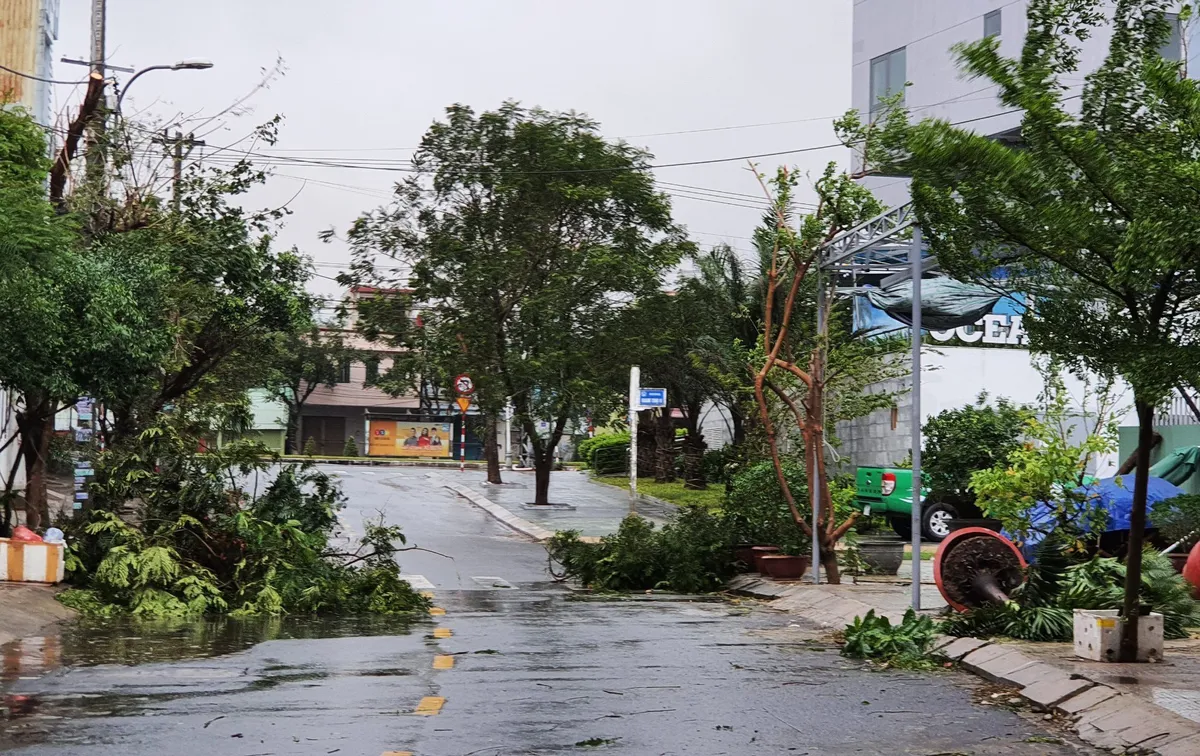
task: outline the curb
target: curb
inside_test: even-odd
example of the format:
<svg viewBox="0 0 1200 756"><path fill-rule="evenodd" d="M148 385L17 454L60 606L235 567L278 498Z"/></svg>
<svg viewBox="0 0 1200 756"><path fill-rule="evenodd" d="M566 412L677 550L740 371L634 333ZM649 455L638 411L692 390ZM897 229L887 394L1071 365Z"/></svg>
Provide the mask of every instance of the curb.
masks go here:
<svg viewBox="0 0 1200 756"><path fill-rule="evenodd" d="M1040 709L1055 712L1072 720L1074 730L1082 740L1098 748L1125 754L1156 754L1160 756L1194 756L1200 753L1200 725L1163 708L1078 674L1074 674L1028 656L1015 647L971 637L959 637L937 636L931 648L930 655L952 662L989 681L1017 688L1021 697ZM798 614L818 625L840 629L873 608L864 602L834 595L817 585L789 584L744 574L728 582L728 589L732 592L771 600L773 607ZM903 615L885 614L894 622L900 621Z"/></svg>
<svg viewBox="0 0 1200 756"><path fill-rule="evenodd" d="M1036 706L1067 716L1074 724L1073 728L1080 738L1091 745L1118 753L1144 753L1162 756L1189 756L1200 752L1200 725L1135 696L1124 693L1082 675L1070 673L1029 657L1016 648L976 638L939 636L933 647L933 655L958 663L966 669L991 681L1016 687L1020 696Z"/></svg>
<svg viewBox="0 0 1200 756"><path fill-rule="evenodd" d="M480 494L463 486L446 483L444 487L471 502L508 527L539 542L544 542L553 537L554 532L530 522Z"/></svg>
<svg viewBox="0 0 1200 756"><path fill-rule="evenodd" d="M298 464L309 462L316 464L355 466L388 467L421 467L439 469L458 469L458 462L439 463L427 460L405 460L362 458L328 458L314 457L310 458L286 457L281 457L279 462ZM486 464L477 462L466 462L465 467L472 470L486 469Z"/></svg>

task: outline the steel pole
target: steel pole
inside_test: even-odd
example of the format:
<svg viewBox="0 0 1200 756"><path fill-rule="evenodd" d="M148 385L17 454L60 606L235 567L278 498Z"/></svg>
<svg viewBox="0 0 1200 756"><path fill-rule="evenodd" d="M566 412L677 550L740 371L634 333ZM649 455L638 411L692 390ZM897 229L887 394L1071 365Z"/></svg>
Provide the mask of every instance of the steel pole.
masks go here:
<svg viewBox="0 0 1200 756"><path fill-rule="evenodd" d="M921 490L921 335L922 328L921 311L922 236L921 226L914 226L909 256L912 270L912 368L911 440L912 470L912 504L911 508L912 546L912 593L911 606L915 612L921 609L921 517L922 513Z"/></svg>
<svg viewBox="0 0 1200 756"><path fill-rule="evenodd" d="M460 433L460 472L465 472L465 457L466 435L465 430L467 414L465 410L461 412Z"/></svg>
<svg viewBox="0 0 1200 756"><path fill-rule="evenodd" d="M632 365L630 372L629 409L630 449L629 469L630 501L630 513L635 513L637 496L637 445L638 407L640 387L640 368Z"/></svg>
<svg viewBox="0 0 1200 756"><path fill-rule="evenodd" d="M511 438L511 421L513 414L513 409L510 396L506 401L505 414L505 428L503 444L505 462L510 468L514 466L512 463L511 456L510 442Z"/></svg>
<svg viewBox="0 0 1200 756"><path fill-rule="evenodd" d="M814 479L809 481L811 495L813 536L811 540L813 585L820 584L820 558L819 519L821 503L820 456L823 450L814 444L810 452ZM825 350L822 340L825 330L825 292L824 283L820 270L817 274L817 333L818 337L817 350ZM822 369L822 360L818 359L812 380L818 382L823 380Z"/></svg>

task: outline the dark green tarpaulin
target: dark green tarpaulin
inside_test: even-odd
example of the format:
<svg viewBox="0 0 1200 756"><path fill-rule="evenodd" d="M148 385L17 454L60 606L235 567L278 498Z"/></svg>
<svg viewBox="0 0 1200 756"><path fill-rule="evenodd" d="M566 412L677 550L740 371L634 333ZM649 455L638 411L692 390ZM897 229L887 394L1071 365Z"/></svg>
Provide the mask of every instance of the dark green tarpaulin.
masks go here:
<svg viewBox="0 0 1200 756"><path fill-rule="evenodd" d="M1192 476L1200 465L1200 447L1193 446L1191 447L1181 447L1174 450L1150 468L1150 476L1162 478L1179 487Z"/></svg>
<svg viewBox="0 0 1200 756"><path fill-rule="evenodd" d="M1002 296L990 289L974 284L965 283L949 278L922 279L921 305L922 327L928 330L947 330L974 323L990 312ZM869 289L864 293L870 303L893 318L911 326L912 295L912 281L886 289Z"/></svg>

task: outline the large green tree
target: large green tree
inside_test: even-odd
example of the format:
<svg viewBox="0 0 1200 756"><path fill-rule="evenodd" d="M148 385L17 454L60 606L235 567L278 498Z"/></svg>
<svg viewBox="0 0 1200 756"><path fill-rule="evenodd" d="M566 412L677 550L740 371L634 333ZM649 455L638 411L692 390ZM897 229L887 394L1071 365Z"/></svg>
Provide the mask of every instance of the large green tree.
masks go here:
<svg viewBox="0 0 1200 756"><path fill-rule="evenodd" d="M1007 270L1009 288L1031 294L1034 303L1025 321L1032 346L1079 370L1124 377L1132 387L1139 427L1139 451L1127 562L1124 614L1137 616L1154 407L1181 383L1193 384L1200 367L1200 337L1194 323L1200 308L1200 88L1159 53L1170 31L1167 0L1118 0L1109 15L1098 0L1031 0L1028 11L1028 31L1021 54L1012 60L999 54L999 39L991 38L957 48L964 74L996 84L1003 105L1024 112L1017 146L936 119L909 126L900 110L891 115L879 143L891 149L892 167L911 174L918 215L943 268L959 278L989 278L999 265ZM1087 38L1099 24L1110 22L1113 33L1106 58L1094 72L1081 71L1077 41ZM1134 659L1137 623L1128 623L1122 638L1121 659ZM1068 95L1070 78L1086 74L1082 95Z"/></svg>
<svg viewBox="0 0 1200 756"><path fill-rule="evenodd" d="M445 120L430 127L413 157L414 175L397 186L394 203L360 218L349 232L359 280L411 288L424 316L444 334L454 334L484 395L512 397L516 421L530 440L536 473L536 503L546 505L555 449L568 426L590 409L600 417L619 402L616 376L633 361L619 313L633 300L660 288L662 272L679 261L686 244L671 218L668 197L655 189L647 154L629 145L603 139L595 122L578 113L555 113L508 103L482 115L460 104L448 108ZM370 262L380 253L411 266L411 275L396 279L374 269ZM537 430L542 420L549 422L549 432Z"/></svg>

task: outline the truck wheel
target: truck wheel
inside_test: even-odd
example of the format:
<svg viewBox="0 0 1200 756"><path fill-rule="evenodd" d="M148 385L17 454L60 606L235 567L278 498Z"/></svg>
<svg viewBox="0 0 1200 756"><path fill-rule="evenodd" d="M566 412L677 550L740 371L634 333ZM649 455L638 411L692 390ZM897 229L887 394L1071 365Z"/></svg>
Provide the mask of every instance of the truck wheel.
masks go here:
<svg viewBox="0 0 1200 756"><path fill-rule="evenodd" d="M928 541L940 542L950 534L950 521L958 516L956 509L947 503L930 503L923 507L921 520L922 524L922 534Z"/></svg>
<svg viewBox="0 0 1200 756"><path fill-rule="evenodd" d="M911 540L912 533L911 518L907 517L891 517L890 522L892 528L896 534L906 541Z"/></svg>

